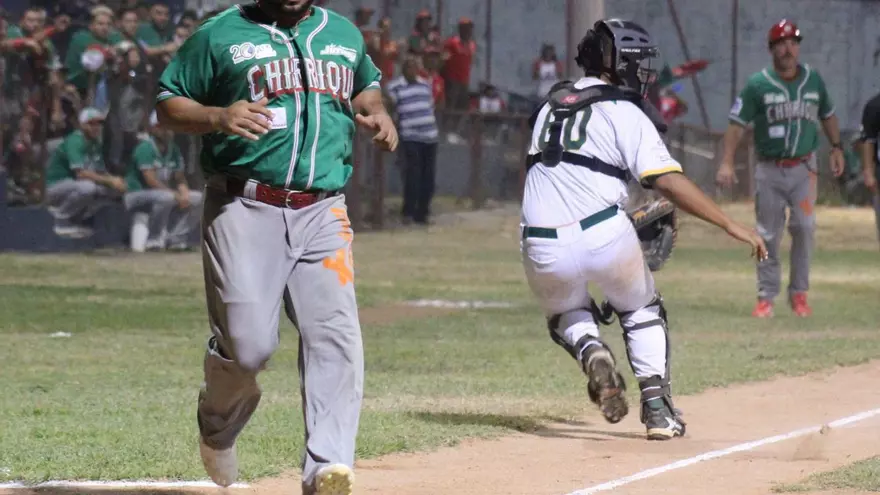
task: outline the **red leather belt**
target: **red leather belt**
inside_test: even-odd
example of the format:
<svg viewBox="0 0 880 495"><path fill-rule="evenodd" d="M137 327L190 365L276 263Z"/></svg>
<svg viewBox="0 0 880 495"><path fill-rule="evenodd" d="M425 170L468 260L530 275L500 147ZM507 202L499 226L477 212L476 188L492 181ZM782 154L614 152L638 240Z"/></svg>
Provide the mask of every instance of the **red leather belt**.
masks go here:
<svg viewBox="0 0 880 495"><path fill-rule="evenodd" d="M297 191L265 185L255 181L238 179L226 177L212 177L208 182L209 187L214 187L230 195L242 197L273 206L292 209L296 210L310 206L327 198L338 195L340 191Z"/></svg>
<svg viewBox="0 0 880 495"><path fill-rule="evenodd" d="M765 158L761 160L772 163L773 163L777 166L787 168L794 167L806 162L811 159L812 153L799 157L783 158Z"/></svg>

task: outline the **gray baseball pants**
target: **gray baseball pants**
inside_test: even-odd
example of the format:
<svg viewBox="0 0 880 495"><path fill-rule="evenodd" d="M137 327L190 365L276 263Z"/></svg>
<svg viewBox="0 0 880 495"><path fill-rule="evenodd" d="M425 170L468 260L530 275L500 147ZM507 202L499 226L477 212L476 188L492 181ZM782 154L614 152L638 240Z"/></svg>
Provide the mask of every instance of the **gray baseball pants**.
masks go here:
<svg viewBox="0 0 880 495"><path fill-rule="evenodd" d="M809 288L809 273L814 243L814 236L816 225L815 208L817 189L816 163L814 158L794 167L781 167L772 162L759 161L755 175L756 189L755 208L758 232L765 242L768 250L769 259L757 265L758 299L772 301L781 292L781 271L779 249L786 222L786 208L789 213L788 230L792 238L788 295L799 292L807 292Z"/></svg>
<svg viewBox="0 0 880 495"><path fill-rule="evenodd" d="M180 209L173 191L157 189L147 189L126 193L124 200L126 209L130 211L141 211L149 213L149 237L148 242L166 242L170 245L185 244L190 233L198 227L201 215L202 193L198 191L190 191L190 206L185 209Z"/></svg>
<svg viewBox="0 0 880 495"><path fill-rule="evenodd" d="M48 187L46 191L46 198L49 205L55 210L54 215L61 223L82 223L94 216L101 207L116 200L120 195L117 191L89 180L64 179Z"/></svg>
<svg viewBox="0 0 880 495"><path fill-rule="evenodd" d="M878 237L878 241L880 241L880 194L875 194L873 197L873 203L875 211L875 220L877 228Z"/></svg>
<svg viewBox="0 0 880 495"><path fill-rule="evenodd" d="M281 306L299 332L299 371L304 415L306 447L303 462L303 485L311 484L318 468L338 462L353 468L356 438L363 393L364 371L363 347L356 303L351 256L353 233L347 215L344 196L331 197L299 210L281 208L219 192L209 187L206 191L202 227L202 250L208 314L212 334L204 360L204 386L200 393L197 417L202 437L208 446L222 449L231 446L260 403L261 391L256 378L279 345L278 330Z"/></svg>

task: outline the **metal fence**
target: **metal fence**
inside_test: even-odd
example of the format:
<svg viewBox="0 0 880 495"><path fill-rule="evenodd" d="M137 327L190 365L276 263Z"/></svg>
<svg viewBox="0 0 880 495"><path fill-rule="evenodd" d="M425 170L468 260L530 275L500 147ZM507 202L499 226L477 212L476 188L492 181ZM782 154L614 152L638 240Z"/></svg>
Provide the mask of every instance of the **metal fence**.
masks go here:
<svg viewBox="0 0 880 495"><path fill-rule="evenodd" d="M467 138L465 143L451 143L444 138L438 147L436 195L456 197L463 208L482 209L489 202L520 202L525 175L525 163L531 132L527 124L528 114L503 114L483 115L478 113L456 112L465 121L464 134ZM686 175L711 197L720 202L747 201L752 199L755 189L754 173L756 162L751 132L746 132L735 154L736 185L728 189L717 187L715 180L722 150L723 133L685 124L672 124L664 139L673 157L681 163ZM358 131L354 150L354 175L346 190L352 222L361 229L381 229L396 222L398 215L396 198L402 194L401 161L399 154L374 151L368 135ZM826 142L819 148L819 203L838 203L842 201L842 181L832 176L828 164L829 148ZM437 112L441 121L452 112ZM855 131L843 132L846 143ZM633 190L638 194L639 187L633 183Z"/></svg>

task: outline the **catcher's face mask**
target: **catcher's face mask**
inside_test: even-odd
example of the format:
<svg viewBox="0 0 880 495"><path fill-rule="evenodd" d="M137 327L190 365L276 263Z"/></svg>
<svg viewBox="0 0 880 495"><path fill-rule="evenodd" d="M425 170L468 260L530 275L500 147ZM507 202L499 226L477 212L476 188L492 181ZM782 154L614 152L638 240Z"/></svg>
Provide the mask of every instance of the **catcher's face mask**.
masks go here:
<svg viewBox="0 0 880 495"><path fill-rule="evenodd" d="M610 68L619 85L626 87L646 97L649 85L655 81L657 76L657 71L652 65L653 59L659 57L659 50L652 40L646 30L634 22L612 19L605 21L600 21L598 27L607 37L607 44L603 42L603 51L606 56L606 67Z"/></svg>

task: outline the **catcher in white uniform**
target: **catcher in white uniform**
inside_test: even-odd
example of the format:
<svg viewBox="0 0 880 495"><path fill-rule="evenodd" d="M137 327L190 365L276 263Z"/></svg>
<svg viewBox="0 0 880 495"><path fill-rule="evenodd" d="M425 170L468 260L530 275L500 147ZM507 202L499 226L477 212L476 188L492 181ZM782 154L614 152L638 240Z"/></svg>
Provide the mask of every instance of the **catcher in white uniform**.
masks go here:
<svg viewBox="0 0 880 495"><path fill-rule="evenodd" d="M643 187L657 191L681 209L725 230L731 237L751 245L752 255L763 261L767 255L762 239L754 232L730 219L682 173L681 165L671 157L665 145L650 114L657 115L644 98L651 75L650 60L659 54L647 31L633 22L611 19L597 22L579 44L576 61L586 76L574 83L566 81L556 85L545 102L532 118L532 136L522 212L522 258L529 285L545 312L551 337L577 360L588 379L588 395L609 422L618 423L628 412L624 382L609 347L599 338L598 322L610 324L613 310L623 328L628 358L641 390L641 417L649 439L664 440L685 434L685 424L671 402L669 371L670 352L666 311L649 270L636 232L624 209L628 198L627 182L635 177ZM593 284L603 292L606 302L599 307L590 296L588 284Z"/></svg>

